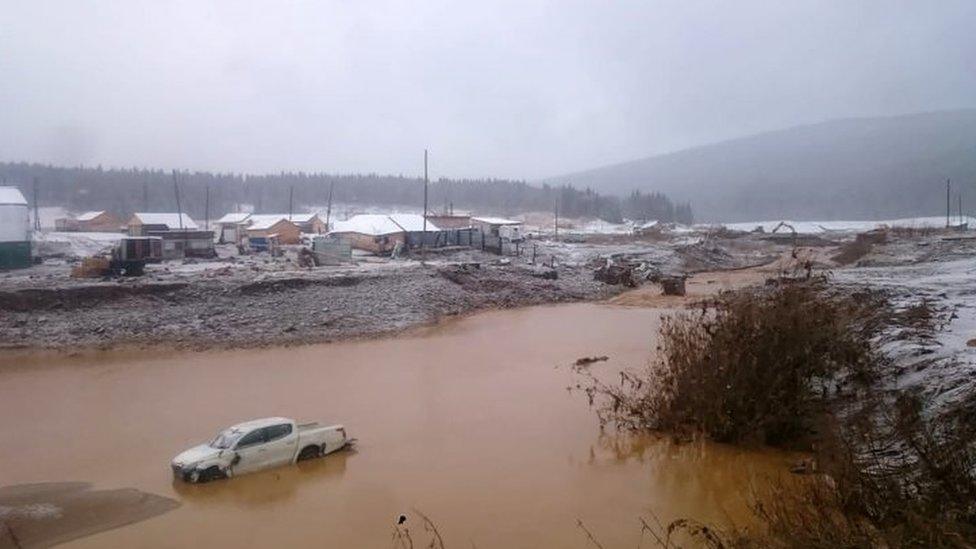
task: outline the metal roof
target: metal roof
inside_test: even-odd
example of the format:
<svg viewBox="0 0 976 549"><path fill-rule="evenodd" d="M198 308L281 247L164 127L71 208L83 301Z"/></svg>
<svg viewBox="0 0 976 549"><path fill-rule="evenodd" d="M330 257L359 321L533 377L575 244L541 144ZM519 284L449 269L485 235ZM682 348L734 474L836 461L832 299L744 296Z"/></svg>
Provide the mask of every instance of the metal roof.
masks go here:
<svg viewBox="0 0 976 549"><path fill-rule="evenodd" d="M181 229L181 216L182 218L182 228L185 230L194 230L199 229L197 225L187 214L167 213L150 213L138 212L133 214L133 217L138 220L141 224L148 225L163 225L170 229Z"/></svg>

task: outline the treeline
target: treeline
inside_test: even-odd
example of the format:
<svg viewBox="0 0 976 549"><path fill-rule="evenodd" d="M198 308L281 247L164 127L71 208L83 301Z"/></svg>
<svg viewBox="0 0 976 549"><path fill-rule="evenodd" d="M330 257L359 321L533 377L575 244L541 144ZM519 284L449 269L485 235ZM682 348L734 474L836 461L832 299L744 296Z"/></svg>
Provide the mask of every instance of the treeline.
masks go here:
<svg viewBox="0 0 976 549"><path fill-rule="evenodd" d="M289 203L295 211L325 207L332 187L333 203L421 209L423 205L423 182L421 178L372 174L358 175L307 174L301 172L259 176L227 173L179 172L174 176L179 188L181 208L193 217L203 219L209 206L210 218L216 218L225 213L250 208L259 213L288 211ZM620 222L623 218L691 223L692 215L690 204L675 205L661 193L647 194L636 192L624 198L602 195L590 189L545 184L538 188L521 181L490 179L439 179L429 184L428 201L430 211L466 210L484 214L511 215L531 211L551 211L558 206L560 215L567 217L597 217L609 222ZM145 169L110 169L82 167L69 168L27 163L0 163L0 181L19 187L29 200L33 201L33 180L37 179L40 206L61 206L75 211L108 210L124 215L136 211L175 211L177 207L173 172Z"/></svg>

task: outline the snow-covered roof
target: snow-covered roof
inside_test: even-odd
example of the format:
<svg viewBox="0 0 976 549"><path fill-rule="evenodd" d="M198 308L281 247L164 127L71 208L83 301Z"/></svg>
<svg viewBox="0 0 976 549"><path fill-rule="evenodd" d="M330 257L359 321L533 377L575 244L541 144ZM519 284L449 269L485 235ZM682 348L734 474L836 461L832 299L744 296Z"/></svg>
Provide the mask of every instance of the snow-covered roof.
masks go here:
<svg viewBox="0 0 976 549"><path fill-rule="evenodd" d="M247 228L255 230L265 230L270 228L282 221L287 221L287 214L260 214L258 215L251 215L249 219L250 223Z"/></svg>
<svg viewBox="0 0 976 549"><path fill-rule="evenodd" d="M357 233L376 236L405 232L403 228L393 221L389 215L381 214L359 214L345 221L334 221L333 226L332 233Z"/></svg>
<svg viewBox="0 0 976 549"><path fill-rule="evenodd" d="M167 213L148 213L138 212L133 214L134 218L144 225L163 225L170 229L178 229L182 228L188 230L197 230L198 226L187 214Z"/></svg>
<svg viewBox="0 0 976 549"><path fill-rule="evenodd" d="M79 221L90 221L107 212L103 211L87 211L77 216L76 219Z"/></svg>
<svg viewBox="0 0 976 549"><path fill-rule="evenodd" d="M216 223L221 224L238 224L243 222L247 220L252 214L245 212L233 212L226 214L216 221Z"/></svg>
<svg viewBox="0 0 976 549"><path fill-rule="evenodd" d="M471 217L472 221L480 222L485 224L494 225L520 225L524 222L504 218L494 217Z"/></svg>
<svg viewBox="0 0 976 549"><path fill-rule="evenodd" d="M389 217L399 226L405 231L410 232L420 232L424 230L424 216L416 214L391 214ZM433 224L428 218L425 226L427 231L439 231L440 229Z"/></svg>
<svg viewBox="0 0 976 549"><path fill-rule="evenodd" d="M305 223L309 222L319 214L316 213L291 213L290 221L297 223ZM286 213L284 218L289 219L288 215Z"/></svg>
<svg viewBox="0 0 976 549"><path fill-rule="evenodd" d="M0 204L5 205L27 205L28 203L18 188L14 187L6 187L0 186Z"/></svg>

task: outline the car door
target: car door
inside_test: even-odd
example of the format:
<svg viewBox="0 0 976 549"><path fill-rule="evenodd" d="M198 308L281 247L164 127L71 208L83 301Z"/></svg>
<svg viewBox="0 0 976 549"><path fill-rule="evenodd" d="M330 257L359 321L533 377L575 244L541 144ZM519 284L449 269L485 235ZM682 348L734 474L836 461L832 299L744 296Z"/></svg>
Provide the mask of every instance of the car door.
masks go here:
<svg viewBox="0 0 976 549"><path fill-rule="evenodd" d="M270 426L266 428L267 447L266 458L268 467L283 465L291 462L296 454L296 447L298 438L291 423L284 423L276 425Z"/></svg>
<svg viewBox="0 0 976 549"><path fill-rule="evenodd" d="M265 467L267 449L265 444L266 440L266 433L265 428L257 428L244 435L238 442L235 448L236 457L233 466L233 470L235 474L239 474L251 472L259 470Z"/></svg>

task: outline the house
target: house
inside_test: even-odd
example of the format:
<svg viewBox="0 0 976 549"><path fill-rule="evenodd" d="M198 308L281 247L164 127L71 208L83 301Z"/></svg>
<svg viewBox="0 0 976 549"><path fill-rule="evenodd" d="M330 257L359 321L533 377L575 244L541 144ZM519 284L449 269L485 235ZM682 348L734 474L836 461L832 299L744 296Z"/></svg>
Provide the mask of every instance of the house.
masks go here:
<svg viewBox="0 0 976 549"><path fill-rule="evenodd" d="M323 234L327 232L327 228L325 222L319 217L317 213L308 213L296 214L292 213L289 217L286 213L284 217L299 227L301 233L318 234Z"/></svg>
<svg viewBox="0 0 976 549"><path fill-rule="evenodd" d="M32 264L31 248L31 239L28 202L16 187L0 187L0 269L26 268Z"/></svg>
<svg viewBox="0 0 976 549"><path fill-rule="evenodd" d="M329 234L339 236L354 248L380 254L390 253L398 244L406 246L406 233L402 227L393 221L390 216L382 214L362 214L356 215L345 221L337 221Z"/></svg>
<svg viewBox="0 0 976 549"><path fill-rule="evenodd" d="M130 236L154 236L162 238L162 253L164 259L178 259L186 257L200 257L209 258L215 256L213 232L200 230L194 221L186 214L168 213L144 213L140 212L133 214L128 223L128 229Z"/></svg>
<svg viewBox="0 0 976 549"><path fill-rule="evenodd" d="M522 239L522 232L523 222L509 219L494 217L471 217L471 226L479 230L482 234L492 237L498 237L514 241Z"/></svg>
<svg viewBox="0 0 976 549"><path fill-rule="evenodd" d="M300 241L301 230L299 226L287 219L287 214L263 214L259 215L251 215L248 219L249 222L245 229L248 239L263 239L268 238L273 235L277 235L277 241L281 244L298 244Z"/></svg>
<svg viewBox="0 0 976 549"><path fill-rule="evenodd" d="M149 236L147 232L156 231L186 231L188 230L195 231L199 229L197 225L187 214L167 213L146 213L138 212L133 214L127 224L130 236Z"/></svg>
<svg viewBox="0 0 976 549"><path fill-rule="evenodd" d="M228 213L216 221L218 233L218 239L220 243L228 243L239 244L246 234L246 228L250 221L251 213L244 213L238 212L236 213Z"/></svg>
<svg viewBox="0 0 976 549"><path fill-rule="evenodd" d="M73 218L63 218L55 220L56 231L77 232L121 232L125 229L126 225L123 220L111 213L106 211L87 211Z"/></svg>

